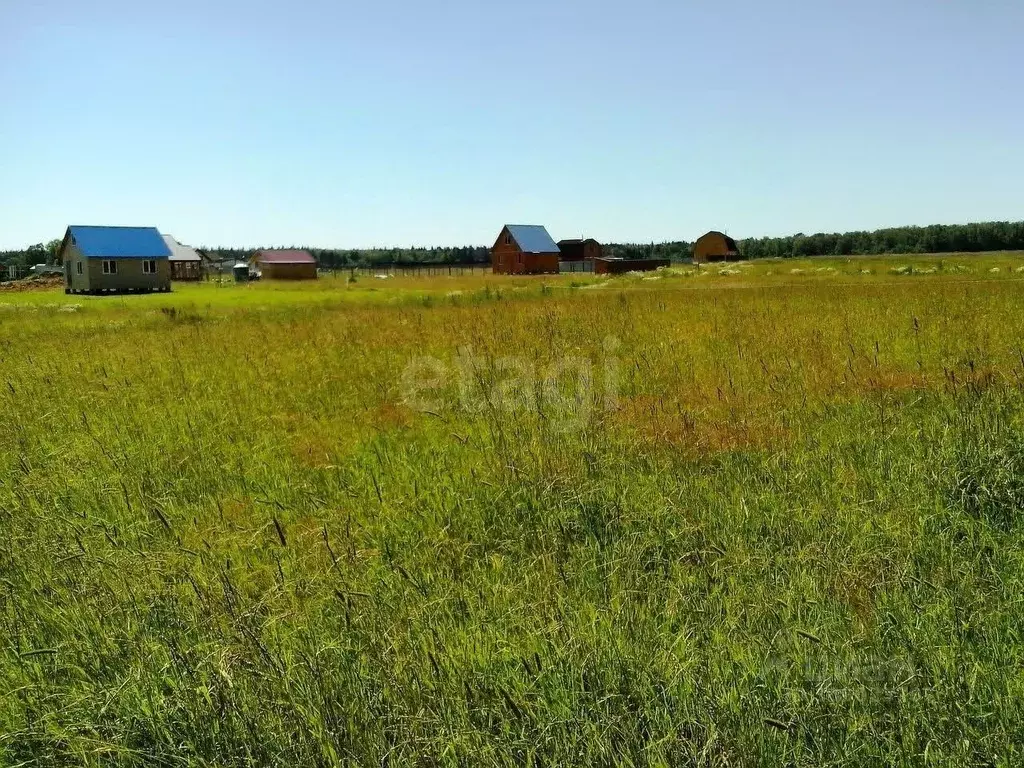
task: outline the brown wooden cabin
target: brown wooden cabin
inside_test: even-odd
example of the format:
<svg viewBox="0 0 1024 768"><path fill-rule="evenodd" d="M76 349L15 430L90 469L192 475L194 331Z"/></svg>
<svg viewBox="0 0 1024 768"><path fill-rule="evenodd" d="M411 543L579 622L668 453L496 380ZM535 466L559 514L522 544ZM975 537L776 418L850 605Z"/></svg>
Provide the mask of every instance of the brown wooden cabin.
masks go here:
<svg viewBox="0 0 1024 768"><path fill-rule="evenodd" d="M600 243L591 237L586 239L568 239L559 241L557 244L561 254L561 261L580 261L599 258L603 257L603 249Z"/></svg>
<svg viewBox="0 0 1024 768"><path fill-rule="evenodd" d="M170 251L169 263L170 267L170 276L172 281L197 281L205 278L205 266L201 256L195 249L180 243L171 235L162 235Z"/></svg>
<svg viewBox="0 0 1024 768"><path fill-rule="evenodd" d="M637 259L605 258L594 258L594 274L620 274L639 271L652 271L662 267L667 267L671 264L669 259Z"/></svg>
<svg viewBox="0 0 1024 768"><path fill-rule="evenodd" d="M302 280L312 280L317 278L317 263L315 259L307 250L265 250L257 251L249 260L250 267L255 268L263 279Z"/></svg>
<svg viewBox="0 0 1024 768"><path fill-rule="evenodd" d="M734 239L719 231L711 231L699 238L693 245L693 263L702 263L710 261L721 261L738 260L740 256L737 243Z"/></svg>
<svg viewBox="0 0 1024 768"><path fill-rule="evenodd" d="M505 225L492 248L492 271L497 274L557 274L559 270L560 250L544 226L536 225Z"/></svg>

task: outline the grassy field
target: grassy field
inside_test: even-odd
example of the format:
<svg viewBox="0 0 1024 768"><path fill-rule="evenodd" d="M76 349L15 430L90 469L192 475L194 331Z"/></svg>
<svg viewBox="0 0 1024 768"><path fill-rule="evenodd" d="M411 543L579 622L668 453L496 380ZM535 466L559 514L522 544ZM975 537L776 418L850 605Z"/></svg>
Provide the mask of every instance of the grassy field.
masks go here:
<svg viewBox="0 0 1024 768"><path fill-rule="evenodd" d="M795 260L677 269L639 276L332 278L313 284L193 285L166 295L86 299L51 290L0 295L0 765L235 766L263 765L1016 766L1024 760L1024 254Z"/></svg>

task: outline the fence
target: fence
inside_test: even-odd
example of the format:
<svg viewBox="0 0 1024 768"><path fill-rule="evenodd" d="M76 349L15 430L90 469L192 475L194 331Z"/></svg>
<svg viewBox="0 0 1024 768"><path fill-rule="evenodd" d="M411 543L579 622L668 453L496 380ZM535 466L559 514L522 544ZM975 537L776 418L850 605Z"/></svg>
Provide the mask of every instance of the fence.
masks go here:
<svg viewBox="0 0 1024 768"><path fill-rule="evenodd" d="M417 265L393 264L375 266L320 268L320 274L327 274L337 277L366 277L383 276L404 277L477 275L491 272L492 266L488 263L481 264L452 264L448 265L428 264Z"/></svg>
<svg viewBox="0 0 1024 768"><path fill-rule="evenodd" d="M595 272L601 274L621 274L633 271L648 271L670 266L670 259L631 259L601 258L594 260Z"/></svg>
<svg viewBox="0 0 1024 768"><path fill-rule="evenodd" d="M591 259L581 259L583 260L561 261L559 265L559 269L560 273L592 273L594 270L594 261Z"/></svg>
<svg viewBox="0 0 1024 768"><path fill-rule="evenodd" d="M32 267L28 266L13 265L7 266L0 265L0 281L10 281L23 279L33 274Z"/></svg>

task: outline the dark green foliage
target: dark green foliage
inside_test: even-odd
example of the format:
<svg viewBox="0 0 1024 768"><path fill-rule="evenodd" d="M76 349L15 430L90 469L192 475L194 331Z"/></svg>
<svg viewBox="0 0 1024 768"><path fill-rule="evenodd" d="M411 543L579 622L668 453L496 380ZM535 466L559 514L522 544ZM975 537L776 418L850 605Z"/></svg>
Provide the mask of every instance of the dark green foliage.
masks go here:
<svg viewBox="0 0 1024 768"><path fill-rule="evenodd" d="M935 225L924 227L912 226L871 231L805 235L801 233L787 237L746 239L739 244L742 257L749 259L779 257L874 255L894 253L906 254L913 253L979 252L1024 249L1024 222L989 222L961 225Z"/></svg>
<svg viewBox="0 0 1024 768"><path fill-rule="evenodd" d="M626 259L669 259L673 261L685 261L691 257L692 244L685 241L645 244L610 244L604 246L604 252L606 256L619 257Z"/></svg>

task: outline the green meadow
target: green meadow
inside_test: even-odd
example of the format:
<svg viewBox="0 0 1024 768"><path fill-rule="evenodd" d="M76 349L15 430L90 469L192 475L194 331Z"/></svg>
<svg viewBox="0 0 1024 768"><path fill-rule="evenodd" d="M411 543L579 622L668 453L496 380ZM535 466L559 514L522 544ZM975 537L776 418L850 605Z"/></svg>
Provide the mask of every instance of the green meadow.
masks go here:
<svg viewBox="0 0 1024 768"><path fill-rule="evenodd" d="M1024 754L1024 253L797 260L686 266L639 275L326 277L312 284L177 284L172 294L93 298L52 291L0 292L0 766L1017 766Z"/></svg>

